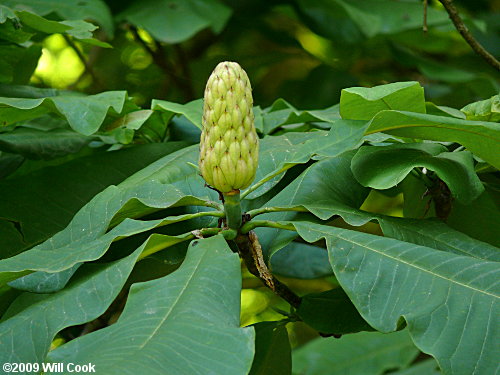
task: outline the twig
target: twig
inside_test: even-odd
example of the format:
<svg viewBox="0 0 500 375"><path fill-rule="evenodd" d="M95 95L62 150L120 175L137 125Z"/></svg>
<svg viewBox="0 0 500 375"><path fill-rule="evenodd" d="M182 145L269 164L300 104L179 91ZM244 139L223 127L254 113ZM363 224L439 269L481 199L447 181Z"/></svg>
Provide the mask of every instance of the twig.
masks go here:
<svg viewBox="0 0 500 375"><path fill-rule="evenodd" d="M81 51L71 38L67 35L66 34L62 34L66 42L74 51L77 55L77 56L84 66L85 72L91 76L96 86L99 87L100 85L99 81L93 70L91 66Z"/></svg>
<svg viewBox="0 0 500 375"><path fill-rule="evenodd" d="M246 214L251 218L261 214L276 212L294 211L297 212L307 212L309 211L305 208L301 206L291 207L282 207L278 206L276 207L264 207L248 211Z"/></svg>
<svg viewBox="0 0 500 375"><path fill-rule="evenodd" d="M459 15L457 10L453 4L451 0L439 0L446 10L455 27L462 36L475 52L483 58L489 64L496 69L500 71L500 62L483 47L471 34Z"/></svg>
<svg viewBox="0 0 500 375"><path fill-rule="evenodd" d="M249 194L254 191L265 183L294 166L297 164L293 164L291 163L286 165L272 174L264 178L253 185L242 193L241 194L241 199L243 199Z"/></svg>
<svg viewBox="0 0 500 375"><path fill-rule="evenodd" d="M239 252L247 267L250 272L257 277L270 289L276 294L282 298L295 308L299 307L302 299L297 295L284 284L282 283L273 276L267 267L263 258L261 246L258 240L257 235L253 232L246 234L241 234L236 237L235 241L238 246Z"/></svg>
<svg viewBox="0 0 500 375"><path fill-rule="evenodd" d="M188 80L184 80L175 73L175 68L168 60L166 56L162 47L158 41L154 40L155 49L151 48L139 35L138 30L135 26L129 26L132 33L137 42L150 54L154 62L165 74L171 78L173 83L183 92L186 101L192 100L194 96L193 90L191 86L188 82Z"/></svg>
<svg viewBox="0 0 500 375"><path fill-rule="evenodd" d="M285 222L277 222L269 220L252 220L254 221L249 221L244 224L243 225L240 230L240 232L244 234L248 233L257 227L268 227L272 228L283 229L292 231L296 231L296 230L293 224Z"/></svg>

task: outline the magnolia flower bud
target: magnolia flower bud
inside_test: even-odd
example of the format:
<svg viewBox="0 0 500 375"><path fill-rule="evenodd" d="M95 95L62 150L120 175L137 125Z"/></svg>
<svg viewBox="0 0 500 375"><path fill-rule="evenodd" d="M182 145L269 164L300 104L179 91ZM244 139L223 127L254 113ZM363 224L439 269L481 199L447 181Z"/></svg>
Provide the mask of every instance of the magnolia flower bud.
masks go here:
<svg viewBox="0 0 500 375"><path fill-rule="evenodd" d="M200 144L199 168L203 177L208 184L223 193L246 188L254 180L258 162L258 138L254 125L253 104L250 81L245 71L236 62L220 62L209 77L205 90L202 122L203 128Z"/></svg>

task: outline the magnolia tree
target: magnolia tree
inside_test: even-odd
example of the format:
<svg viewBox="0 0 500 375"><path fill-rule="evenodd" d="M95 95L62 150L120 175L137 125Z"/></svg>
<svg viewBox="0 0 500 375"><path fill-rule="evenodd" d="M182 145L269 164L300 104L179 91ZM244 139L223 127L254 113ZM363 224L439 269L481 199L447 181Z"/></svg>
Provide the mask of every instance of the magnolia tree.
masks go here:
<svg viewBox="0 0 500 375"><path fill-rule="evenodd" d="M204 97L184 104L154 99L149 108L139 108L124 91L105 91L90 96L18 86L0 100L0 177L11 175L0 182L0 246L0 361L3 373L70 373L76 370L101 374L387 374L494 374L498 371L500 244L498 234L500 215L496 201L500 160L499 96L471 103L460 109L427 102L419 82L399 82L371 87L352 87L340 91L340 103L324 109L301 111L279 98L268 108L254 107L250 79L237 62L220 62L207 80ZM0 37L29 38L39 31L65 33L67 40L100 45L90 34L87 22L60 22L2 6ZM273 312L248 324L241 324L242 278L277 297ZM397 215L377 209L372 203L380 199L404 205ZM106 152L85 154L62 161L56 158L78 153L87 145L108 148ZM56 159L52 164L19 169L20 159ZM328 280L318 292L302 287L310 279ZM163 141L131 146L133 139L154 139L161 133ZM298 340L298 326L306 327L310 338ZM31 35L19 35L19 22L30 30Z"/></svg>

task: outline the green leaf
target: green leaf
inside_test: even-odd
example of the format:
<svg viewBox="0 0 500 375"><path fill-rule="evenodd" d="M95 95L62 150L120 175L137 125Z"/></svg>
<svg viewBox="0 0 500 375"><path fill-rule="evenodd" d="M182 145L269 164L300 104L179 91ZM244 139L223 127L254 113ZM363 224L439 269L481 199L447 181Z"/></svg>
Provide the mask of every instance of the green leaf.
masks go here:
<svg viewBox="0 0 500 375"><path fill-rule="evenodd" d="M378 132L383 132L403 137L460 143L481 158L497 168L500 168L500 154L498 150L500 146L500 124L491 122L463 120L449 117L423 114L400 111L386 110L388 111L382 111L375 115L369 123L367 134Z"/></svg>
<svg viewBox="0 0 500 375"><path fill-rule="evenodd" d="M3 0L3 4L15 10L28 10L41 16L45 16L54 13L58 15L63 19L68 20L81 20L90 19L95 21L100 24L109 36L112 37L114 28L111 13L105 2L101 0L87 0L83 1L77 0Z"/></svg>
<svg viewBox="0 0 500 375"><path fill-rule="evenodd" d="M418 29L422 28L421 5L417 2L403 2L391 0L356 1L336 0L299 0L300 11L305 15L305 20L309 22L312 30L330 39L354 43L361 43L364 38L371 38L380 34L394 34L405 30ZM449 20L445 12L429 7L427 21L429 25L436 25L445 23Z"/></svg>
<svg viewBox="0 0 500 375"><path fill-rule="evenodd" d="M222 236L192 242L185 260L179 269L166 277L133 285L125 308L117 323L111 326L76 339L48 354L51 362L93 363L99 372L111 375L115 374L147 372L151 374L173 372L177 374L247 374L250 369L254 351L254 333L252 328L239 328L241 278L239 257L230 250ZM151 353L162 353L152 360Z"/></svg>
<svg viewBox="0 0 500 375"><path fill-rule="evenodd" d="M327 158L316 163L311 166L273 198L264 205L268 207L303 207L322 220L330 219L334 215L339 215L352 225L363 225L371 219L358 210L368 195L369 190L358 183L351 172L350 165L354 152L347 152L337 157ZM286 266L278 264L279 258L275 261L273 259L275 252L285 246L296 236L293 232L271 228L260 228L256 230L264 250L270 253L272 264L282 271ZM259 219L279 221L280 220L295 220L297 214L293 212L278 212L259 215ZM299 247L296 251L303 250ZM310 262L315 262L313 257Z"/></svg>
<svg viewBox="0 0 500 375"><path fill-rule="evenodd" d="M49 112L56 113L64 117L75 131L87 136L96 132L103 122L107 114L112 111L116 114L121 112L127 99L127 95L125 91L110 91L94 95L84 96L71 95L34 99L8 98L0 98L0 116L4 119L2 124L7 125L15 123L22 120L32 119Z"/></svg>
<svg viewBox="0 0 500 375"><path fill-rule="evenodd" d="M202 128L201 119L202 121L203 103L203 99L198 99L185 104L181 104L160 100L156 100L154 99L151 104L151 108L154 112L159 110L167 113L167 115L180 114L184 115L188 120L201 130Z"/></svg>
<svg viewBox="0 0 500 375"><path fill-rule="evenodd" d="M370 120L375 115L381 111L386 110L401 110L421 113L425 113L425 104L424 91L418 82L398 82L369 88L357 87L343 89L341 94L340 105L340 114L343 119L362 120Z"/></svg>
<svg viewBox="0 0 500 375"><path fill-rule="evenodd" d="M292 366L291 349L286 326L281 322L262 322L254 324L253 327L255 330L255 355L249 375L287 375L291 374Z"/></svg>
<svg viewBox="0 0 500 375"><path fill-rule="evenodd" d="M90 142L92 138L84 136L73 131L64 129L55 129L47 131L19 127L10 132L4 133L0 133L0 150L12 153L20 154L29 159L51 159L78 152L81 148Z"/></svg>
<svg viewBox="0 0 500 375"><path fill-rule="evenodd" d="M44 295L33 293L24 293L13 302L0 324L0 345L3 349L0 353L0 359L2 363L18 361L28 363L43 363L48 352L53 339L58 332L67 327L85 323L94 319L103 314L121 290L138 257L147 244L147 242L132 254L120 260L111 263L86 265L82 267L68 286L58 293ZM35 322L43 322L43 324L32 324Z"/></svg>
<svg viewBox="0 0 500 375"><path fill-rule="evenodd" d="M293 373L304 375L338 375L349 374L380 375L389 369L404 368L418 355L418 351L415 347L406 331L402 331L389 334L373 333L361 333L343 336L339 339L331 338L318 338L297 349L293 353Z"/></svg>
<svg viewBox="0 0 500 375"><path fill-rule="evenodd" d="M474 201L467 205L458 202L454 203L453 208L447 222L451 227L470 236L489 243L500 248L500 236L498 236L498 223L500 223L500 209L498 206L498 194L491 189L488 189Z"/></svg>
<svg viewBox="0 0 500 375"><path fill-rule="evenodd" d="M467 120L476 120L483 121L500 122L500 95L496 95L486 100L476 102L469 104L460 110L466 115Z"/></svg>
<svg viewBox="0 0 500 375"><path fill-rule="evenodd" d="M24 25L29 27L35 30L43 32L48 34L59 33L65 33L73 27L61 23L56 21L52 21L44 18L32 13L25 11L17 11L16 14Z"/></svg>
<svg viewBox="0 0 500 375"><path fill-rule="evenodd" d="M29 173L24 176L0 182L0 193L3 198L0 202L0 212L2 212L0 220L0 231L9 230L12 234L0 236L0 258L8 257L45 240L66 227L76 213L98 193L108 186L119 183L132 174L164 156L177 150L186 144L179 142L172 143L143 145L124 150L100 153L86 157L82 157L61 165L48 167ZM80 229L88 232L90 223ZM17 231L13 224L17 222ZM39 194L32 194L35 190Z"/></svg>
<svg viewBox="0 0 500 375"><path fill-rule="evenodd" d="M354 176L362 185L378 189L387 189L397 185L416 167L423 167L435 172L447 185L451 191L454 198L463 203L468 204L479 196L485 190L475 171L472 156L469 152L448 152L443 145L431 143L416 143L414 144L397 144L376 147L370 146L361 147L353 158L351 166Z"/></svg>
<svg viewBox="0 0 500 375"><path fill-rule="evenodd" d="M500 312L498 301L500 290L498 284L500 273L498 263L436 250L388 238L310 223L295 223L299 235L310 243L325 237L330 255L329 259L337 279L365 320L373 327L382 332L390 332L397 329L402 318L407 322L411 336L419 349L434 356L445 374L493 373L497 366L495 343L498 326L496 318Z"/></svg>
<svg viewBox="0 0 500 375"><path fill-rule="evenodd" d="M202 29L209 27L216 33L222 31L231 14L231 9L220 2L216 0L174 0L170 1L162 0L149 0L134 3L127 9L119 15L119 19L124 19L136 26L143 28L151 34L154 39L167 43L172 44L178 43L189 39Z"/></svg>
<svg viewBox="0 0 500 375"><path fill-rule="evenodd" d="M391 375L438 375L442 374L435 360L433 359L429 359L422 361L412 365L409 368L391 373Z"/></svg>
<svg viewBox="0 0 500 375"><path fill-rule="evenodd" d="M459 255L469 256L491 261L500 262L500 253L498 248L487 243L479 241L461 232L454 229L440 220L436 219L415 220L417 219L391 217L383 215L375 215L380 225L385 236L397 239L415 244L453 253Z"/></svg>
<svg viewBox="0 0 500 375"><path fill-rule="evenodd" d="M275 274L287 277L302 279L313 279L328 276L333 273L328 261L328 254L326 249L316 246L299 242L291 242L275 253L273 255L270 260L270 267ZM271 250L266 248L265 250Z"/></svg>
<svg viewBox="0 0 500 375"><path fill-rule="evenodd" d="M263 179L268 178L281 170L289 168L294 165L307 163L312 158L334 157L359 146L362 142L365 124L357 121L335 120L331 123L331 128L329 132L319 131L300 133L290 133L277 137L267 137L262 140L260 144L259 157L259 166L256 173L255 183ZM267 182L258 189L248 195L249 200L262 195L278 183L283 176L283 173Z"/></svg>
<svg viewBox="0 0 500 375"><path fill-rule="evenodd" d="M288 124L295 124L313 122L325 122L330 123L340 119L339 109L337 105L321 110L300 111L295 108L289 103L282 99L278 99L273 103L271 107L259 112L255 119L257 123L259 118L262 122L262 129L256 126L258 130L265 134L269 134L279 127Z"/></svg>
<svg viewBox="0 0 500 375"><path fill-rule="evenodd" d="M345 292L340 288L336 288L325 292L309 294L302 296L302 301L296 313L301 317L303 321L319 332L327 334L342 334L355 333L361 331L371 331L373 330L360 315Z"/></svg>

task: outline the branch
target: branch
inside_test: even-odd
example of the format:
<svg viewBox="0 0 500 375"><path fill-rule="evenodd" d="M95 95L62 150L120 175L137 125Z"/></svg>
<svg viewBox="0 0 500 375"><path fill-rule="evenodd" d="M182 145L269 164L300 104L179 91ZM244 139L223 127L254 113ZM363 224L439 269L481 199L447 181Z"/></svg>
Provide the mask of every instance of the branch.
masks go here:
<svg viewBox="0 0 500 375"><path fill-rule="evenodd" d="M494 68L500 71L500 62L483 47L472 35L466 26L463 22L451 0L439 0L446 10L455 27L465 40L477 54L481 56L486 62Z"/></svg>
<svg viewBox="0 0 500 375"><path fill-rule="evenodd" d="M286 165L271 175L261 180L252 186L242 193L241 194L241 199L245 198L247 195L254 191L265 183L267 182L278 175L284 172L292 167L296 165L297 164L293 164L289 163L291 164Z"/></svg>
<svg viewBox="0 0 500 375"><path fill-rule="evenodd" d="M282 298L295 308L299 307L302 299L297 295L284 284L282 283L273 276L267 267L263 258L262 249L256 234L253 232L249 232L248 234L242 235L241 234L236 237L235 241L238 246L239 252L247 267L250 272L257 277L270 289L276 294Z"/></svg>
<svg viewBox="0 0 500 375"><path fill-rule="evenodd" d="M175 66L170 63L167 58L162 47L158 41L154 40L155 49L151 48L139 35L138 30L135 26L129 26L130 29L135 39L151 56L154 62L166 75L170 77L175 85L182 91L184 95L186 100L188 101L193 99L193 90L190 84L177 75L175 71Z"/></svg>
<svg viewBox="0 0 500 375"><path fill-rule="evenodd" d="M296 230L293 224L284 222L277 222L269 220L256 220L252 221L249 221L244 224L243 225L240 229L241 234L246 234L253 230L254 228L259 227L268 227L272 228L283 229L292 231L296 231Z"/></svg>
<svg viewBox="0 0 500 375"><path fill-rule="evenodd" d="M84 69L87 74L89 74L97 87L100 87L99 81L93 70L91 66L83 54L78 47L74 42L68 35L64 34L62 34L63 37L68 45L69 47L73 49L77 56L84 66Z"/></svg>
<svg viewBox="0 0 500 375"><path fill-rule="evenodd" d="M292 211L297 212L307 212L309 211L305 208L301 206L297 207L282 207L276 206L278 207L264 207L257 209L251 210L246 213L250 218L252 218L258 215L267 213L278 212Z"/></svg>

